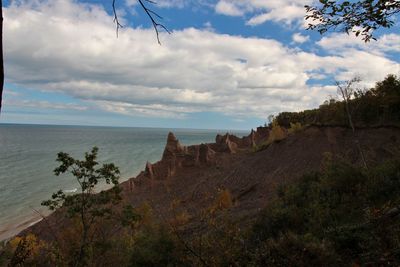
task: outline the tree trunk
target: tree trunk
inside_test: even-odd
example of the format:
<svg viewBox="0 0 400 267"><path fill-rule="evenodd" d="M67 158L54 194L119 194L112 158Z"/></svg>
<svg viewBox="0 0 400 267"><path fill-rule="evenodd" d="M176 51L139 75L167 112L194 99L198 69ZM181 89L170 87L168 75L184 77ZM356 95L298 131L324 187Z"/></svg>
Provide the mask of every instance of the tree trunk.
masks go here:
<svg viewBox="0 0 400 267"><path fill-rule="evenodd" d="M3 9L2 0L0 0L0 76L0 111L1 113L2 105L2 101L4 82L4 69L3 50L3 12L2 7Z"/></svg>
<svg viewBox="0 0 400 267"><path fill-rule="evenodd" d="M365 156L360 144L360 143L356 135L354 123L353 123L350 110L349 104L350 98L348 93L343 89L339 87L340 91L341 91L342 95L345 105L345 107L349 123L350 126L352 130L354 141L359 152L361 157L362 163L363 161L364 168L368 170L368 165L367 165Z"/></svg>

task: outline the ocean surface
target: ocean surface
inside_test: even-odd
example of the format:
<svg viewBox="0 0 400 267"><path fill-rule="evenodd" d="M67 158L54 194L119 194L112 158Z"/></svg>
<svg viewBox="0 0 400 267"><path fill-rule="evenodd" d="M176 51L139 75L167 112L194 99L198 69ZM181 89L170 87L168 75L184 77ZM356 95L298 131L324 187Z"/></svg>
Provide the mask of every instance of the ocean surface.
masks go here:
<svg viewBox="0 0 400 267"><path fill-rule="evenodd" d="M40 205L41 201L49 199L52 193L60 189L70 192L75 192L79 186L72 176L65 175L55 176L53 172L54 168L58 166L55 160L58 152L62 151L68 153L73 157L82 159L84 152L89 151L96 145L99 149L99 163L115 163L121 170L121 182L137 175L145 166L146 161L155 162L160 159L165 146L168 132L172 131L183 145L187 145L214 142L217 133L226 133L226 130L161 129L153 128L88 127L80 126L19 125L8 124L0 124L0 240L6 238L42 218L36 211L46 214L47 210ZM242 131L229 131L239 136L249 133Z"/></svg>

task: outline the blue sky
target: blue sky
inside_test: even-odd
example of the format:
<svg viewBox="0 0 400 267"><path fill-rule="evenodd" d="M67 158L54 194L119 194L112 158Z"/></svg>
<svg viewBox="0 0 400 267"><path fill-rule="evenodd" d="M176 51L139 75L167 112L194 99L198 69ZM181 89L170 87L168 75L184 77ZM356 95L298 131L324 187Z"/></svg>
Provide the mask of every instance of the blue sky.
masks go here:
<svg viewBox="0 0 400 267"><path fill-rule="evenodd" d="M118 14L124 26L116 39L110 0L77 1L69 0L14 0L11 5L6 0L4 11L4 42L6 81L4 96L4 108L0 118L0 123L17 123L91 125L186 128L249 129L264 123L269 115L284 111L295 111L316 107L326 99L337 94L334 81L345 81L357 75L364 81L359 86L370 87L390 73L400 74L400 34L397 23L392 29L377 31L378 41L366 44L354 37L338 32L332 32L323 36L304 29L304 5L316 3L312 0L158 0L156 6L148 6L164 17L162 22L173 34L161 33L160 38L162 45L158 45L155 34L147 18L135 0L117 0Z"/></svg>

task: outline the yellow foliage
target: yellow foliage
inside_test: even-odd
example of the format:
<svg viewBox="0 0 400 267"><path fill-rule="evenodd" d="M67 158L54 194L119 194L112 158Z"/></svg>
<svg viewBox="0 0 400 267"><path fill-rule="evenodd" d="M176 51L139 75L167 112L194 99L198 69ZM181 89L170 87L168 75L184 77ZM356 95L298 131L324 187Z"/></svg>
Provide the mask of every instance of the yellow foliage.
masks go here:
<svg viewBox="0 0 400 267"><path fill-rule="evenodd" d="M274 120L272 123L272 128L269 135L267 142L268 143L270 144L277 141L280 141L286 138L287 136L287 135L284 129L278 124L277 120Z"/></svg>
<svg viewBox="0 0 400 267"><path fill-rule="evenodd" d="M213 206L211 206L209 210L211 214L212 213L216 212L218 210L222 210L230 208L233 204L233 199L229 190L227 189L225 189L220 191Z"/></svg>
<svg viewBox="0 0 400 267"><path fill-rule="evenodd" d="M42 250L47 250L48 248L47 244L43 241L38 239L34 234L29 234L23 237L16 237L12 239L9 243L11 250L14 255L14 257L19 257L24 260L22 261L25 263L33 262L39 259L40 254Z"/></svg>
<svg viewBox="0 0 400 267"><path fill-rule="evenodd" d="M144 225L149 225L153 223L153 210L149 203L145 202L136 208L136 210L141 217L140 223Z"/></svg>
<svg viewBox="0 0 400 267"><path fill-rule="evenodd" d="M175 226L181 226L186 224L191 218L190 214L186 211L184 211L178 214L171 220L171 224Z"/></svg>
<svg viewBox="0 0 400 267"><path fill-rule="evenodd" d="M16 250L18 246L24 245L25 246L25 250L30 252L29 254L33 256L37 255L39 251L43 246L44 248L44 242L40 240L38 240L36 236L33 234L28 234L27 236L23 237L17 237L13 238L10 242L10 246L14 252Z"/></svg>
<svg viewBox="0 0 400 267"><path fill-rule="evenodd" d="M16 236L18 237L15 237L9 241L9 245L10 245L12 251L15 251L17 247L20 243L22 239L23 238Z"/></svg>
<svg viewBox="0 0 400 267"><path fill-rule="evenodd" d="M218 197L218 204L221 209L227 209L231 207L233 203L232 197L230 191L227 189L221 191Z"/></svg>
<svg viewBox="0 0 400 267"><path fill-rule="evenodd" d="M252 148L254 152L260 151L265 149L271 144L275 142L283 140L287 137L287 133L284 128L279 125L276 119L272 122L272 127L269 133L268 139L266 140L260 144Z"/></svg>
<svg viewBox="0 0 400 267"><path fill-rule="evenodd" d="M302 131L304 128L301 124L300 122L292 123L290 121L290 128L288 130L289 134L292 134Z"/></svg>

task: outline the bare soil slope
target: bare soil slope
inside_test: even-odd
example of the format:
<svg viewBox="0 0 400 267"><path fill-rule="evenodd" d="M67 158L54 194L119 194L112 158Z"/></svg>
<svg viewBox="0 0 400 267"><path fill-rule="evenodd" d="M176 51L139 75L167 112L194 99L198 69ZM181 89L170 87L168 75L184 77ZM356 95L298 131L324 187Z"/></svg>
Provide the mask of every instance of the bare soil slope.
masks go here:
<svg viewBox="0 0 400 267"><path fill-rule="evenodd" d="M233 207L229 210L234 217L245 223L254 218L258 211L262 209L274 195L279 184L293 181L306 173L319 170L327 153L334 157L342 157L355 163L359 163L359 154L355 147L352 133L350 129L338 127L321 127L311 126L300 132L288 136L282 141L273 143L262 151L254 152L254 147L268 139L269 133L268 128L259 128L248 136L243 138L227 135L223 136L217 136L215 143L185 147L181 145L172 133L169 134L165 150L161 160L153 164L148 163L145 170L139 176L122 183L124 199L135 207L145 202L152 206L154 213L162 219L169 218L171 214L171 202L179 203L177 209L186 211L191 217L189 224L194 231L199 225L197 218L202 210L211 206L219 190L226 189L231 193L234 201ZM370 164L382 161L400 153L400 129L395 127L357 129L357 135ZM27 230L43 236L50 226L55 224L59 226L63 224L63 217L56 213Z"/></svg>

